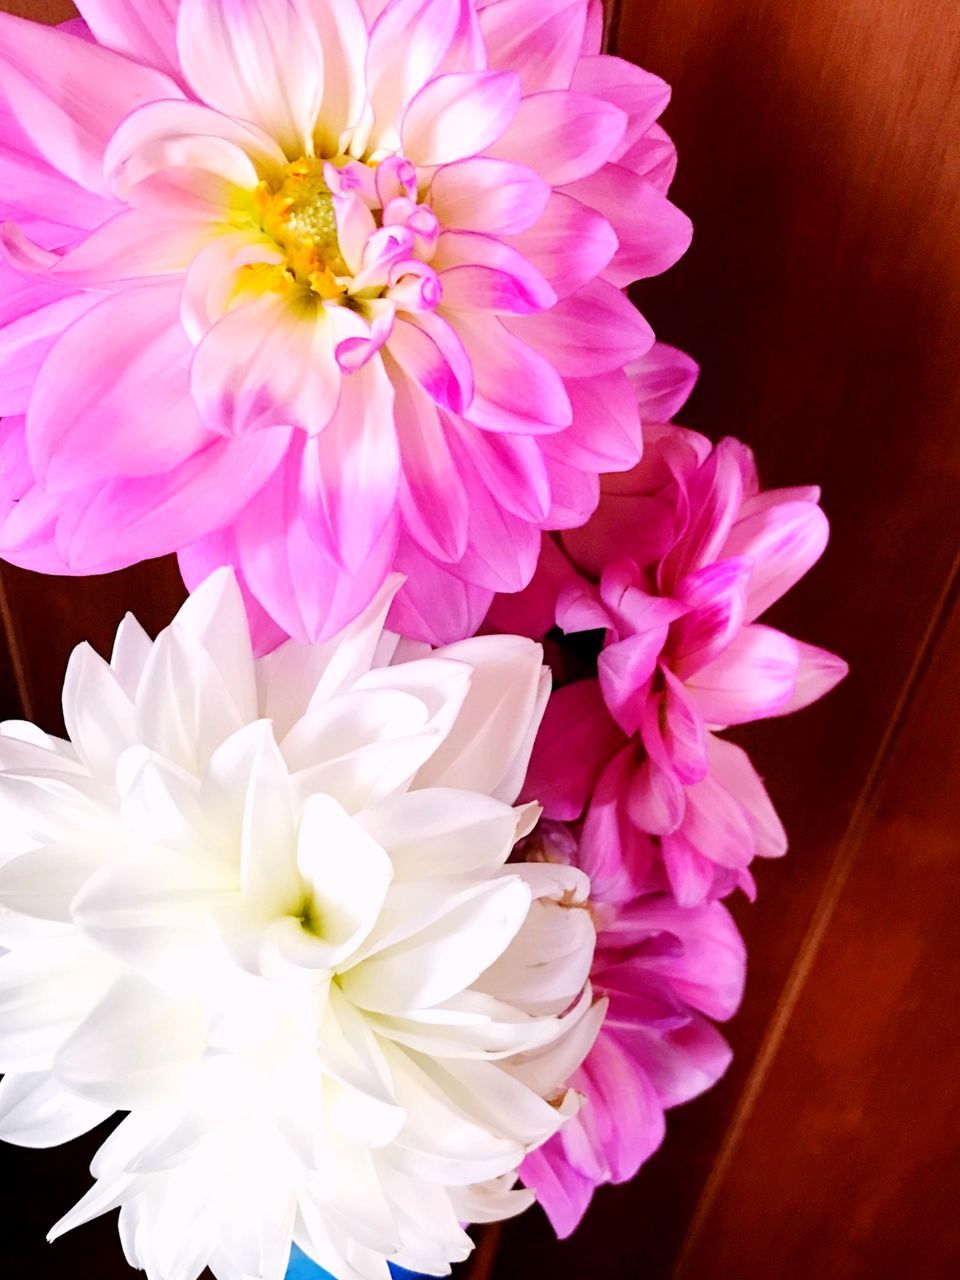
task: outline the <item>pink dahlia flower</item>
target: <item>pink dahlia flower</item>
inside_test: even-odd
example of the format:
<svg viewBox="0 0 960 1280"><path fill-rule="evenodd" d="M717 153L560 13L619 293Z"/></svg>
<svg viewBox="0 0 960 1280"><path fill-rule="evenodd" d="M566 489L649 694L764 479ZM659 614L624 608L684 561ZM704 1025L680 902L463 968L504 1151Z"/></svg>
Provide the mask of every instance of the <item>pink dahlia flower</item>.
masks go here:
<svg viewBox="0 0 960 1280"><path fill-rule="evenodd" d="M682 908L668 895L645 895L626 902L605 900L602 890L590 900L598 932L591 981L603 1022L590 1053L568 1082L584 1099L580 1110L564 1129L524 1160L520 1177L536 1194L558 1235L566 1238L578 1225L597 1185L629 1181L665 1137L664 1110L690 1100L712 1086L728 1067L731 1049L710 1021L729 1019L740 1005L745 975L745 948L732 918L720 902ZM529 856L578 865L582 860L569 828L547 821L530 838Z"/></svg>
<svg viewBox="0 0 960 1280"><path fill-rule="evenodd" d="M786 850L785 835L764 786L744 751L717 733L724 728L795 711L827 693L847 672L841 659L756 621L820 558L829 530L816 487L761 491L752 453L733 438L713 446L703 437L678 426L646 426L644 460L628 474L607 477L599 509L586 527L547 539L537 576L524 594L495 603L491 624L510 618L510 629L542 637L555 621L562 635L553 649L555 672L565 684L553 694L528 777L528 792L543 804L548 817L570 821L583 817L583 858L596 886L622 899L641 891L669 889L684 907L701 903L740 887L752 893L749 865L754 856L778 856ZM653 353L661 370L681 368L679 353Z"/></svg>
<svg viewBox="0 0 960 1280"><path fill-rule="evenodd" d="M598 501L598 473L631 468L642 449L637 408L623 367L649 350L652 332L622 290L672 264L689 243L689 221L666 200L674 149L656 121L669 96L663 81L600 51L601 4L586 0L77 0L84 23L56 30L0 15L0 250L0 412L3 423L0 555L29 568L61 573L96 573L176 550L189 585L229 562L243 585L262 648L288 634L309 641L333 634L368 603L391 568L407 574L391 623L408 635L441 642L472 632L496 592L522 589L535 567L542 531L581 524Z"/></svg>

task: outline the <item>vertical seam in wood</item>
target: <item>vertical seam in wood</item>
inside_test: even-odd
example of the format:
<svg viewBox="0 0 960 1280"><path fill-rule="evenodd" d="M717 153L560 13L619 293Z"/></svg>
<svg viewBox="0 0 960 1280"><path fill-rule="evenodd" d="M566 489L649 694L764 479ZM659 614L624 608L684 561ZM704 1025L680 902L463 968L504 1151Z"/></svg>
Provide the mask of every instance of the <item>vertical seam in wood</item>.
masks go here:
<svg viewBox="0 0 960 1280"><path fill-rule="evenodd" d="M960 584L960 554L958 550L893 711L861 791L807 929L735 1111L694 1212L681 1249L671 1273L672 1280L682 1280L742 1138L814 964L865 833L880 779L913 698L924 676L932 654L957 597Z"/></svg>
<svg viewBox="0 0 960 1280"><path fill-rule="evenodd" d="M30 693L19 635L8 594L5 575L0 571L0 620L6 640L15 683L20 703L21 715L31 721L34 717L33 701Z"/></svg>

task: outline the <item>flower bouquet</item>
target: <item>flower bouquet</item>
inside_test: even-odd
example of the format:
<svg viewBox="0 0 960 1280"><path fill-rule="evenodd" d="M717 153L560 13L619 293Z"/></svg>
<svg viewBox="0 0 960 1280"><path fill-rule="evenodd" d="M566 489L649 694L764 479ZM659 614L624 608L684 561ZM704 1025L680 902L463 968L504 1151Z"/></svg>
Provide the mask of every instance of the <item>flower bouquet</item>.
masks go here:
<svg viewBox="0 0 960 1280"><path fill-rule="evenodd" d="M823 553L828 531L816 488L762 490L750 450L673 425L697 375L689 357L657 342L624 290L672 265L689 244L690 222L667 198L676 157L658 119L670 94L660 79L604 52L598 0L78 0L79 18L54 29L0 14L0 311L0 556L36 572L91 575L174 552L192 595L155 640L128 616L108 661L81 644L63 682L64 739L21 720L0 726L0 1137L31 1147L54 1146L108 1122L88 1191L50 1235L117 1209L124 1256L153 1280L280 1280L322 1267L339 1280L387 1280L391 1267L440 1276L471 1253L470 1228L541 1205L560 1236L574 1231L598 1186L629 1179L663 1140L665 1111L705 1091L726 1069L730 1050L715 1024L734 1014L743 988L745 949L722 899L752 889L751 860L783 854L787 840L757 771L726 729L807 706L843 677L844 663L757 620Z"/></svg>

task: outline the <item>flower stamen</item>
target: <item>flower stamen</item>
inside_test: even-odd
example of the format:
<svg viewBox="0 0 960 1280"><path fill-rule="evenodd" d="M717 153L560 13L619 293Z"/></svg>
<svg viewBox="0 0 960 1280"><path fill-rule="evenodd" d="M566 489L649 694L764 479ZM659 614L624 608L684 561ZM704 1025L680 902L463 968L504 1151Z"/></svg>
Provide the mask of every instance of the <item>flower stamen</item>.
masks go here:
<svg viewBox="0 0 960 1280"><path fill-rule="evenodd" d="M263 231L273 239L286 256L287 269L294 279L325 300L335 300L343 296L347 289L340 279L350 273L341 253L333 197L323 177L324 161L311 157L304 157L287 165L282 184L275 191L265 182L260 183L254 194L255 209Z"/></svg>

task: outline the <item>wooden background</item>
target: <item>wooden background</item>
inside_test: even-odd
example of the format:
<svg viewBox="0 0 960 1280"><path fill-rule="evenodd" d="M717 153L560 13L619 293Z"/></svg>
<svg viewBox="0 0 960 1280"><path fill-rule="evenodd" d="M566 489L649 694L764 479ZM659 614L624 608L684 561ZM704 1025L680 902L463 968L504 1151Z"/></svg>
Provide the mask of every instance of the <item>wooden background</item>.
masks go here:
<svg viewBox="0 0 960 1280"><path fill-rule="evenodd" d="M639 297L660 335L697 355L704 374L684 420L712 436L735 433L755 446L767 484L821 483L835 533L825 560L780 608L776 622L849 658L853 676L826 704L745 734L793 837L787 860L759 868L760 902L736 908L752 953L746 1003L730 1031L736 1064L714 1093L671 1116L669 1140L633 1185L600 1193L579 1235L558 1247L538 1212L506 1227L492 1269L494 1280L547 1276L628 1280L941 1280L960 1275L960 606L956 600L960 542L960 5L957 0L623 0L611 8L611 47L670 80L676 93L666 121L681 151L675 198L693 217L698 233L688 258ZM2 714L29 714L51 729L58 725L57 691L69 648L83 637L105 649L125 608L155 629L167 622L182 592L174 567L160 563L101 580L51 580L0 569ZM124 1276L112 1221L88 1227L50 1250L41 1244L44 1227L79 1194L92 1141L57 1154L3 1151L5 1263L110 1280ZM2 9L53 21L72 12L59 0L5 0Z"/></svg>

